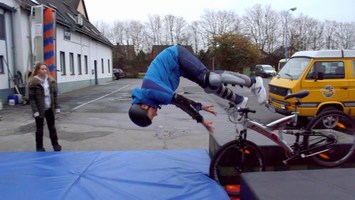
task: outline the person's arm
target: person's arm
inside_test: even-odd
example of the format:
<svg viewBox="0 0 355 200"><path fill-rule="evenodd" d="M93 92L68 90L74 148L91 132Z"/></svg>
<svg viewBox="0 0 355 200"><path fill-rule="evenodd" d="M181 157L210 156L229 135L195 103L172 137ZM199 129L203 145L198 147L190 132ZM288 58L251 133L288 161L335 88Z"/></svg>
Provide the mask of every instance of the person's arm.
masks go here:
<svg viewBox="0 0 355 200"><path fill-rule="evenodd" d="M37 92L36 91L38 90L38 86L33 84L29 84L29 103L30 103L33 115L33 117L39 117L39 113L37 105L38 104L37 99L37 95L36 97Z"/></svg>
<svg viewBox="0 0 355 200"><path fill-rule="evenodd" d="M183 96L178 94L174 94L172 101L173 102L171 103L180 108L187 113L194 119L199 123L201 123L203 122L203 118L199 113L200 110L202 110L202 105L201 103L197 103Z"/></svg>
<svg viewBox="0 0 355 200"><path fill-rule="evenodd" d="M52 86L52 93L54 102L53 103L55 110L56 113L60 113L60 108L61 108L58 103L58 89L56 81L53 81Z"/></svg>
<svg viewBox="0 0 355 200"><path fill-rule="evenodd" d="M213 133L214 129L212 121L204 119L199 113L200 110L204 110L213 114L216 114L213 108L213 106L209 105L206 106L201 104L202 103L197 103L181 95L175 94L174 94L173 98L172 103L183 110L199 123L200 123L210 132L208 133Z"/></svg>

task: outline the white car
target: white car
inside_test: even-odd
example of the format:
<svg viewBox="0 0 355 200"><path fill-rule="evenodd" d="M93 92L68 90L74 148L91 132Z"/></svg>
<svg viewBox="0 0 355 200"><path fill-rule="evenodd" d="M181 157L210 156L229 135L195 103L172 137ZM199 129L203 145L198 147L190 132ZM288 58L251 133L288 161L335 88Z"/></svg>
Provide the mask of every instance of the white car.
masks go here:
<svg viewBox="0 0 355 200"><path fill-rule="evenodd" d="M266 77L264 78L268 77L271 77L277 74L276 73L276 72L274 68L270 65L264 64L258 64L260 65L256 65L255 70L255 75L257 76Z"/></svg>

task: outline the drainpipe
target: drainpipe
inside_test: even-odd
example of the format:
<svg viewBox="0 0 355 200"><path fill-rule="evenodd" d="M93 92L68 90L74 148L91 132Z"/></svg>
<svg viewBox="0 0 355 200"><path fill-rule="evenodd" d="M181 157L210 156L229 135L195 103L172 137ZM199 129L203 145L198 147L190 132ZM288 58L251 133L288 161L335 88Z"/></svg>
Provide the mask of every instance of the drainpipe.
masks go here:
<svg viewBox="0 0 355 200"><path fill-rule="evenodd" d="M16 61L14 53L15 52L14 37L13 14L16 10L13 10L9 12L10 14L10 19L11 29L10 27L11 32L11 36L12 48L11 46L13 56L12 57L13 67L14 65L13 70L16 71ZM6 31L5 33L5 40L6 58L6 63L8 71L8 85L9 91L11 88L11 81L14 77L14 73L11 73L11 70L9 64L9 58L8 43L8 39ZM7 11L8 10L4 9L4 16L6 16Z"/></svg>
<svg viewBox="0 0 355 200"><path fill-rule="evenodd" d="M14 77L16 73L17 75L17 65L16 58L15 54L16 56L16 51L14 50L16 50L14 28L14 20L13 13L15 12L11 12L10 18L11 22L11 34L12 38L11 36L12 47L12 51L13 57L12 55L14 68L13 75Z"/></svg>
<svg viewBox="0 0 355 200"><path fill-rule="evenodd" d="M11 73L9 64L9 60L8 57L9 59L8 53L9 55L8 50L8 39L7 41L8 36L7 38L6 27L5 30L5 52L6 60L5 64L7 65L8 75L8 94L9 96L9 92L11 88L11 78L12 80ZM6 20L6 12L7 14L6 8L4 12L5 20ZM6 25L6 21L5 22Z"/></svg>

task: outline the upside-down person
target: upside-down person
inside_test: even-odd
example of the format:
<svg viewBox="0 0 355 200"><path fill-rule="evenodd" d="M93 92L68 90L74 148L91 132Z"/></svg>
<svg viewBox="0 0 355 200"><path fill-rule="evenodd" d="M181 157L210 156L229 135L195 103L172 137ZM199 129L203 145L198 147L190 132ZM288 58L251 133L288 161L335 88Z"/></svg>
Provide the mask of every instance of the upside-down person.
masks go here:
<svg viewBox="0 0 355 200"><path fill-rule="evenodd" d="M235 106L244 108L248 102L248 98L237 94L223 84L230 84L248 87L257 97L259 104L263 104L266 100L266 92L263 85L263 81L261 77L251 77L238 73L227 71L209 71L202 62L185 48L179 45L175 45L168 48L161 52L151 63L144 77L141 88L134 88L132 95L132 104L128 112L131 120L137 125L141 127L149 126L152 122L152 120L157 114L157 110L162 105L174 104L183 110L199 123L201 123L211 134L215 130L211 121L203 118L198 111L203 110L216 115L213 105L204 105L189 99L175 92L179 85L181 75L182 76L196 83L203 88L208 93L212 93L235 104Z"/></svg>

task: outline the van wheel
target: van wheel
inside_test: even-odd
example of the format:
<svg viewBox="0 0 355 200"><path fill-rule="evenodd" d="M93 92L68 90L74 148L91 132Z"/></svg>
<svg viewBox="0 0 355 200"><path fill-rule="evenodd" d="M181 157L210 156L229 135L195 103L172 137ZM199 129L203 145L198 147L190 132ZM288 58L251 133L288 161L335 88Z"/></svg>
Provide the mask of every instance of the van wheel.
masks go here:
<svg viewBox="0 0 355 200"><path fill-rule="evenodd" d="M322 125L323 127L321 128L330 128L330 129L335 127L336 126L336 122L338 122L338 117L334 116L335 117L330 116L328 117L323 119ZM318 115L325 112L330 111L342 111L334 107L325 107L325 108L321 110L318 114Z"/></svg>

